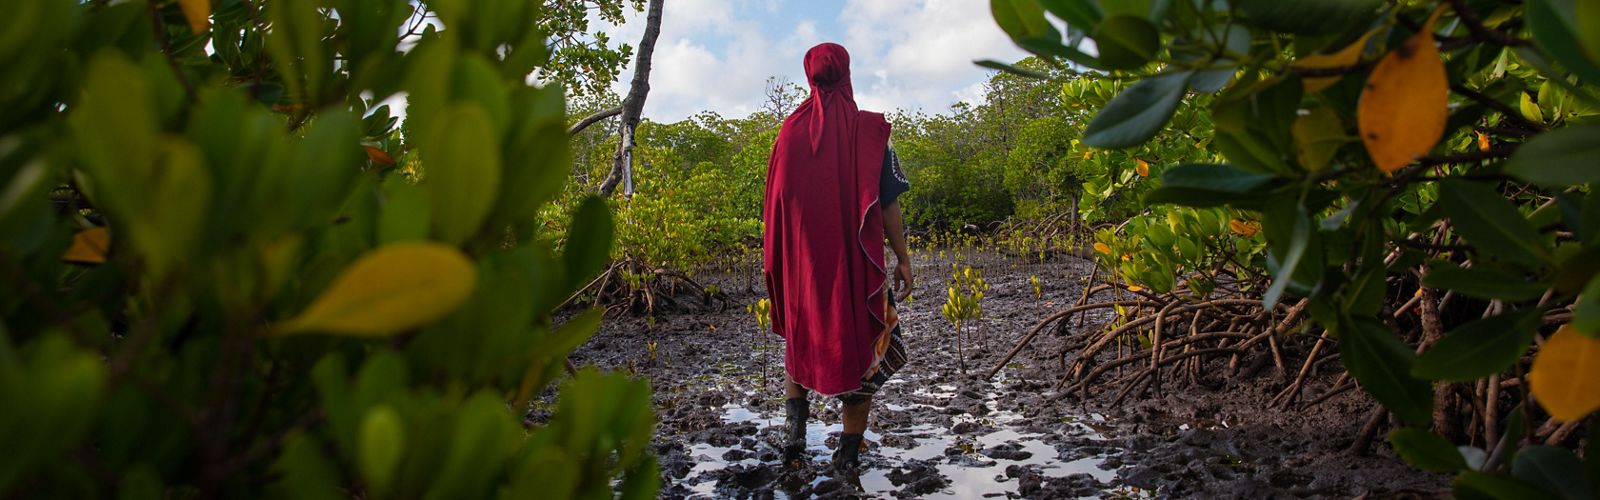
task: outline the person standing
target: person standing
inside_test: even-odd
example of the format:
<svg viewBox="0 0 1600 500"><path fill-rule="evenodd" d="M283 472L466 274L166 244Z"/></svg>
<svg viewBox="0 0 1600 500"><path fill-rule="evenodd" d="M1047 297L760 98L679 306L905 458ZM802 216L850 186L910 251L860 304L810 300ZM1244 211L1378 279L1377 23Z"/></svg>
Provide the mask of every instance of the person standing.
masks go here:
<svg viewBox="0 0 1600 500"><path fill-rule="evenodd" d="M895 305L910 295L913 279L898 196L910 188L889 142L890 126L881 113L860 111L854 101L847 50L836 43L822 43L807 51L803 62L811 93L784 121L770 157L764 201L763 265L774 332L785 337L786 438L783 461L788 466L803 458L809 391L842 400L843 432L832 466L842 472L856 469L873 395L907 360ZM886 237L897 258L894 273L897 295L890 298L884 252Z"/></svg>

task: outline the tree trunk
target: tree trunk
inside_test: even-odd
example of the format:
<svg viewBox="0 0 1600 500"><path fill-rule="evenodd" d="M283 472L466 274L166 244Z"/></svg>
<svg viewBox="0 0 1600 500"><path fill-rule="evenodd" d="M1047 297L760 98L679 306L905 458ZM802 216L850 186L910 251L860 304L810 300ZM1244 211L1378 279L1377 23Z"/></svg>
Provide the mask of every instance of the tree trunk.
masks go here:
<svg viewBox="0 0 1600 500"><path fill-rule="evenodd" d="M609 196L614 192L618 183L624 182L624 194L632 196L632 152L634 144L634 132L639 122L649 89L649 76L653 52L660 28L664 0L651 0L648 10L647 25L639 45L629 92L622 104L620 130L620 141L614 157L612 170L600 188L599 193L604 196Z"/></svg>

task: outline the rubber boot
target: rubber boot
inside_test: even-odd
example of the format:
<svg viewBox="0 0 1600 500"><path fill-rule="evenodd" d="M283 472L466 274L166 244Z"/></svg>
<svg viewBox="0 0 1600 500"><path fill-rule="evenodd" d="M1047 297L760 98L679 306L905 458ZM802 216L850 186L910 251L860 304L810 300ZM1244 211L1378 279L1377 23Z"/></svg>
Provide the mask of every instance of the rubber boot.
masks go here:
<svg viewBox="0 0 1600 500"><path fill-rule="evenodd" d="M863 434L844 433L840 436L838 448L833 455L833 468L839 472L854 472L859 465L859 456L863 442Z"/></svg>
<svg viewBox="0 0 1600 500"><path fill-rule="evenodd" d="M806 428L809 415L809 404L805 397L786 399L787 419L783 461L784 465L789 466L803 460L806 443Z"/></svg>

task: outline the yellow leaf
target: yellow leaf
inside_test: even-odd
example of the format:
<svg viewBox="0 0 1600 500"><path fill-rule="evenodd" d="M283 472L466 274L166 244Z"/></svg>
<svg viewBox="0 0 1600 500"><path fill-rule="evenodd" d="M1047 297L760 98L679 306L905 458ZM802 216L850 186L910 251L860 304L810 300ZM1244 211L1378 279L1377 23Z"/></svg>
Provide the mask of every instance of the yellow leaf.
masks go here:
<svg viewBox="0 0 1600 500"><path fill-rule="evenodd" d="M71 246L63 253L62 259L67 262L87 264L97 264L104 263L110 247L110 233L105 227L93 227L77 232L74 236Z"/></svg>
<svg viewBox="0 0 1600 500"><path fill-rule="evenodd" d="M1138 292L1143 290L1143 287L1142 287L1138 285L1129 285L1127 288L1128 291L1133 292Z"/></svg>
<svg viewBox="0 0 1600 500"><path fill-rule="evenodd" d="M1409 38L1380 61L1368 78L1358 106L1358 123L1362 140L1379 169L1386 173L1392 173L1433 148L1443 134L1448 112L1448 82L1445 68L1432 35L1434 22L1442 12L1442 8L1432 15L1417 34Z"/></svg>
<svg viewBox="0 0 1600 500"><path fill-rule="evenodd" d="M1477 132L1477 138L1478 146L1480 151L1488 151L1490 148L1490 141L1487 135L1482 132Z"/></svg>
<svg viewBox="0 0 1600 500"><path fill-rule="evenodd" d="M476 284L477 272L472 262L455 248L432 242L404 242L384 246L362 256L345 269L302 313L281 325L277 330L278 334L321 332L370 337L388 336L438 320L458 308L471 294Z"/></svg>
<svg viewBox="0 0 1600 500"><path fill-rule="evenodd" d="M193 32L198 34L207 30L209 26L210 4L209 0L179 0L180 6Z"/></svg>
<svg viewBox="0 0 1600 500"><path fill-rule="evenodd" d="M1341 146L1350 140L1337 113L1330 106L1320 106L1307 114L1298 116L1291 127L1291 135L1295 143L1297 157L1302 167L1312 171L1320 171L1326 166Z"/></svg>
<svg viewBox="0 0 1600 500"><path fill-rule="evenodd" d="M1368 32L1351 44L1331 54L1315 54L1299 58L1292 66L1296 68L1312 70L1340 68L1354 65L1358 62L1363 52L1368 40L1376 30ZM1302 84L1305 92L1318 92L1331 86L1339 80L1339 76L1302 77Z"/></svg>
<svg viewBox="0 0 1600 500"><path fill-rule="evenodd" d="M1229 227L1231 231L1243 237L1247 238L1256 234L1259 230L1259 223L1243 221L1239 219L1233 219L1229 221Z"/></svg>
<svg viewBox="0 0 1600 500"><path fill-rule="evenodd" d="M1136 159L1137 162L1136 167L1136 172L1139 176L1144 177L1148 177L1149 173L1149 164L1144 160L1140 159Z"/></svg>
<svg viewBox="0 0 1600 500"><path fill-rule="evenodd" d="M1104 243L1100 242L1093 243L1093 248L1098 252L1103 254L1110 255L1112 252L1109 246Z"/></svg>
<svg viewBox="0 0 1600 500"><path fill-rule="evenodd" d="M1093 151L1086 151L1084 154L1083 159L1086 160L1091 160L1093 156Z"/></svg>
<svg viewBox="0 0 1600 500"><path fill-rule="evenodd" d="M1600 339L1586 336L1575 330L1568 324L1558 330L1537 352L1528 376L1533 395L1555 420L1575 421L1600 408Z"/></svg>
<svg viewBox="0 0 1600 500"><path fill-rule="evenodd" d="M1543 113L1538 104L1533 101L1530 94L1525 92L1521 94L1519 104L1520 110L1526 119L1535 123L1544 123Z"/></svg>

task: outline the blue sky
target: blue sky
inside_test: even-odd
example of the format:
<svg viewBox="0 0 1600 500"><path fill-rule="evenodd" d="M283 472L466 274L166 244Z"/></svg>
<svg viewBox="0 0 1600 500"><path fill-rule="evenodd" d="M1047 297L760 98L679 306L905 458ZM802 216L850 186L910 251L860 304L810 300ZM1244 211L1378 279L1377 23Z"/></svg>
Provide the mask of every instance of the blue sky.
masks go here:
<svg viewBox="0 0 1600 500"><path fill-rule="evenodd" d="M970 63L974 59L1018 60L1025 54L1010 43L989 15L988 2L977 0L665 0L662 31L657 43L645 118L671 122L707 109L729 117L741 117L760 108L767 77L780 75L803 85L802 54L816 43L831 41L844 45L851 52L853 81L860 107L877 111L918 110L940 114L956 101L978 101L989 72ZM636 44L644 25L642 13L630 13L623 26L592 25L618 40ZM619 94L626 94L631 67L614 86Z"/></svg>

